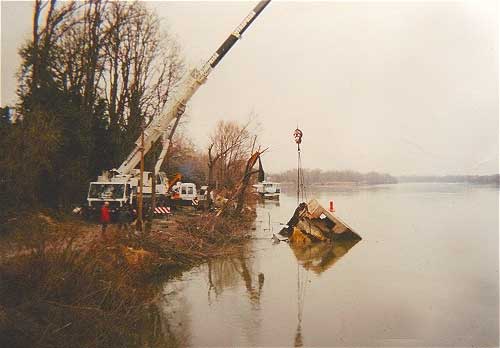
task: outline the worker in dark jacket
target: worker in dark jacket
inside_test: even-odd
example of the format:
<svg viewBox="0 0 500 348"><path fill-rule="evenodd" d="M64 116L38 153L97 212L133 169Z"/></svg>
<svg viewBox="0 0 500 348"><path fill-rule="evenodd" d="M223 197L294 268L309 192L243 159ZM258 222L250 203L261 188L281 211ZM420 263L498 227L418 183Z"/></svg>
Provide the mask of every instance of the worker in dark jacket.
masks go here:
<svg viewBox="0 0 500 348"><path fill-rule="evenodd" d="M130 221L130 215L129 208L126 204L122 207L121 207L118 213L118 227L119 231L123 231L128 232L128 229Z"/></svg>
<svg viewBox="0 0 500 348"><path fill-rule="evenodd" d="M107 228L107 226L110 222L109 202L105 202L101 208L100 220L102 228L102 234L104 235L105 232Z"/></svg>

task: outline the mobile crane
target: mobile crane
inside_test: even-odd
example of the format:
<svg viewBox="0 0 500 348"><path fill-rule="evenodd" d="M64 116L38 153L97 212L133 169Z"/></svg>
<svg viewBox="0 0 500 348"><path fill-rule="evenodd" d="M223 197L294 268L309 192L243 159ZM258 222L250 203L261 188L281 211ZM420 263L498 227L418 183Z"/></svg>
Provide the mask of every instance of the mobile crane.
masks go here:
<svg viewBox="0 0 500 348"><path fill-rule="evenodd" d="M143 135L135 143L135 147L119 168L104 172L96 181L90 183L87 197L88 209L93 210L99 207L106 201L110 203L112 211L126 203L134 205L140 182L140 170L134 168L140 163L142 150L145 155L162 136L163 147L155 167L155 179L151 172L143 172L142 180L143 184L142 192L146 196L151 195L153 187L158 197L166 197L172 185L172 180L170 183L165 173L159 171L167 152L167 150L180 118L184 112L188 102L202 84L206 82L208 76L256 18L272 0L266 0L259 2L228 37L204 65L199 70L195 68L191 71L178 96L174 101L168 111L154 118L144 130Z"/></svg>

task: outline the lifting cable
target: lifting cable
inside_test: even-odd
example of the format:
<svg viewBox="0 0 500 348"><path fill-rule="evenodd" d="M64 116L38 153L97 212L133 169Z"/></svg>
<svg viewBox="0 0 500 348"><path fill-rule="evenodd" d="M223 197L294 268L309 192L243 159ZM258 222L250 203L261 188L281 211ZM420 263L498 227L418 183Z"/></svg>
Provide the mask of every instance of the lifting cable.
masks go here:
<svg viewBox="0 0 500 348"><path fill-rule="evenodd" d="M301 150L300 145L302 141L303 132L297 127L293 134L295 142L297 145L297 206L301 201L304 202L307 200L307 195L305 181L304 176L301 159Z"/></svg>

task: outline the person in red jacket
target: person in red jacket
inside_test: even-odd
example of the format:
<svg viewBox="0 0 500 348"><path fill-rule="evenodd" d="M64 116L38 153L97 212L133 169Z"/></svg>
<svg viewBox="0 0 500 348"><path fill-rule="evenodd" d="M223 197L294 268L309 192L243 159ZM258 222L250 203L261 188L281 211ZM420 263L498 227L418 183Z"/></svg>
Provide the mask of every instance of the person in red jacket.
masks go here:
<svg viewBox="0 0 500 348"><path fill-rule="evenodd" d="M109 202L105 202L101 208L100 219L100 221L102 225L102 233L104 234L106 230L107 226L110 222Z"/></svg>

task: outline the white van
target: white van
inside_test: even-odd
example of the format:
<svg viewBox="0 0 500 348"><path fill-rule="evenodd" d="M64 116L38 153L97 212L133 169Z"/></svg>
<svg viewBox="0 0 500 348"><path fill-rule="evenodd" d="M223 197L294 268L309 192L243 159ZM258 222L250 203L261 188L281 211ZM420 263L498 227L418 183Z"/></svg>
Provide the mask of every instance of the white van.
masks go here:
<svg viewBox="0 0 500 348"><path fill-rule="evenodd" d="M195 183L185 183L179 182L174 185L173 189L172 198L173 201L181 205L191 205L193 200L196 198L197 200L197 191Z"/></svg>

